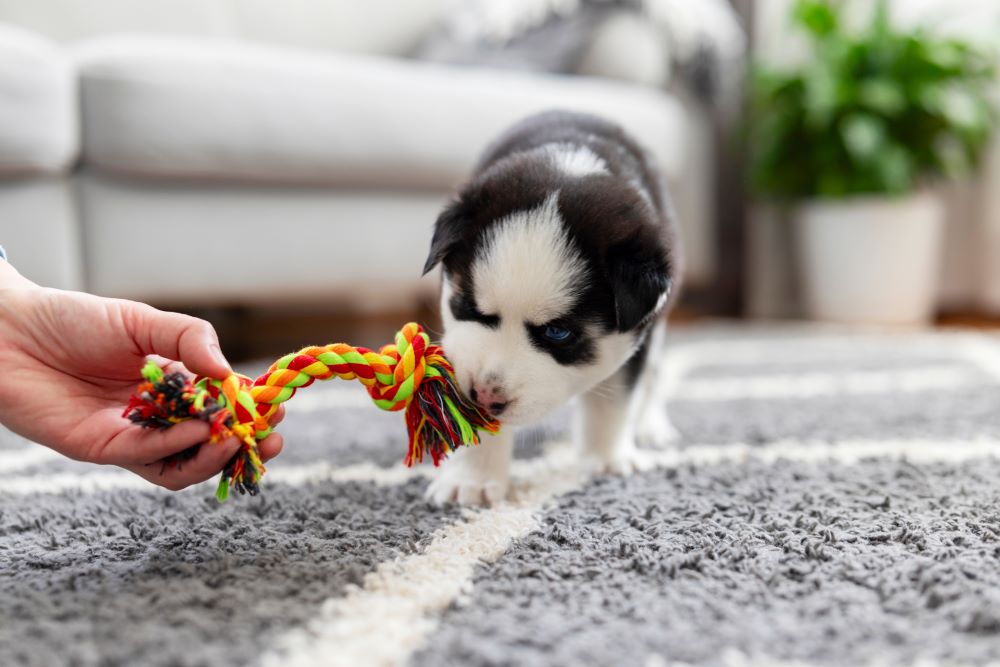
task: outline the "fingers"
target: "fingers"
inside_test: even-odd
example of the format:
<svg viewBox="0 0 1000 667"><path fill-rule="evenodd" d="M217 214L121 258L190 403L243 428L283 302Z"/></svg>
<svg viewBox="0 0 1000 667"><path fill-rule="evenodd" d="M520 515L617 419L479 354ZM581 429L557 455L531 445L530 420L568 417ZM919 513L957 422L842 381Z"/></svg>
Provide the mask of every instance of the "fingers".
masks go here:
<svg viewBox="0 0 1000 667"><path fill-rule="evenodd" d="M273 433L266 438L258 443L258 449L261 459L265 463L279 454L283 448L283 437L279 434Z"/></svg>
<svg viewBox="0 0 1000 667"><path fill-rule="evenodd" d="M154 484L170 490L177 491L213 478L220 473L227 463L240 448L240 441L233 436L218 443L203 443L195 456L189 460L165 466L160 462L143 465L132 464L125 467ZM259 443L259 452L264 463L278 454L283 446L283 440L279 434L273 434Z"/></svg>
<svg viewBox="0 0 1000 667"><path fill-rule="evenodd" d="M121 307L126 310L123 318L142 354L147 355L153 354L181 361L193 373L222 379L232 373L231 367L221 352L215 330L208 322L182 314L161 311L144 304L125 302Z"/></svg>
<svg viewBox="0 0 1000 667"><path fill-rule="evenodd" d="M181 362L172 360L157 354L147 355L147 359L153 362L167 373L181 372L182 373L189 377L195 375Z"/></svg>
<svg viewBox="0 0 1000 667"><path fill-rule="evenodd" d="M269 436L258 443L259 453L261 457L262 461L266 462L279 454L283 448L283 436L277 433L272 432ZM271 427L276 427L285 417L285 407L281 404L276 411L268 420Z"/></svg>
<svg viewBox="0 0 1000 667"><path fill-rule="evenodd" d="M218 474L240 446L239 440L233 436L218 443L205 442L210 436L210 430L207 424L198 420L181 422L163 431L133 428L126 429L109 444L103 462L117 464L139 475L154 484L172 490L179 490L207 480ZM283 450L284 440L280 434L273 433L258 443L258 450L262 461L266 462L277 456ZM188 460L164 467L161 460L200 443L200 447L196 455ZM274 427L286 416L284 407L280 406L269 421Z"/></svg>
<svg viewBox="0 0 1000 667"><path fill-rule="evenodd" d="M135 464L123 466L152 483L174 491L209 480L222 471L226 464L239 449L241 443L235 436L216 443L204 442L194 457L188 460L165 466L159 461L144 465Z"/></svg>
<svg viewBox="0 0 1000 667"><path fill-rule="evenodd" d="M200 420L190 420L175 425L165 430L147 429L131 425L118 432L103 448L96 462L124 466L135 464L142 465L163 459L209 439L211 435L211 430L208 424ZM112 416L119 419L117 415Z"/></svg>

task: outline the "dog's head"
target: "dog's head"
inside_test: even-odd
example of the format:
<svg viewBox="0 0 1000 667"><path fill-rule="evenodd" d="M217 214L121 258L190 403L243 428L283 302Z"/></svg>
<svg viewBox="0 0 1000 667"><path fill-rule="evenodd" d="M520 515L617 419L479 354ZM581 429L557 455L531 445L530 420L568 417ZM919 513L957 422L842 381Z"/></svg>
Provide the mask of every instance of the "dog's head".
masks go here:
<svg viewBox="0 0 1000 667"><path fill-rule="evenodd" d="M468 184L438 218L424 273L443 264L442 315L445 325L443 344L465 392L505 422L517 424L535 421L612 374L634 351L651 319L660 312L671 290L673 274L670 259L670 236L659 214L641 192L607 173L568 179L527 157L515 156L498 163Z"/></svg>

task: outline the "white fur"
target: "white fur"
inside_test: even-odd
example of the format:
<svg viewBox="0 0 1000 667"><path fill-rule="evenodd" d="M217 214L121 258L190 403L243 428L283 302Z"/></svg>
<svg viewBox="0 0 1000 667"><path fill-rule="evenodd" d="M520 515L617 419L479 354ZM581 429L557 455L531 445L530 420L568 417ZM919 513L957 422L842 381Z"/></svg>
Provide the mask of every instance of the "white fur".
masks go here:
<svg viewBox="0 0 1000 667"><path fill-rule="evenodd" d="M633 396L636 411L633 422L635 431L634 436L637 443L648 449L664 449L680 438L680 434L669 419L666 408L669 388L676 386L676 381L669 375L672 370L666 362L666 324L662 321L652 327L650 333L648 358Z"/></svg>
<svg viewBox="0 0 1000 667"><path fill-rule="evenodd" d="M494 436L485 435L480 445L475 447L464 447L453 453L442 470L432 480L426 492L428 498L438 504L455 501L465 505L476 505L480 504L495 505L506 498L510 482L510 469L515 435L511 429L504 429Z"/></svg>
<svg viewBox="0 0 1000 667"><path fill-rule="evenodd" d="M660 388L664 383L662 358L665 351L666 324L662 321L653 326L649 334L649 346L646 362L635 386L628 387L625 370L621 369L586 393L582 399L583 409L577 421L576 441L582 446L582 452L600 471L618 474L627 474L649 467L649 449L664 449L680 436L667 416L665 399ZM636 444L642 444L647 450L640 450Z"/></svg>
<svg viewBox="0 0 1000 667"><path fill-rule="evenodd" d="M587 147L561 143L555 143L544 146L546 151L557 169L570 176L581 177L589 175L610 173L605 161Z"/></svg>
<svg viewBox="0 0 1000 667"><path fill-rule="evenodd" d="M486 237L481 254L477 259L473 273L477 304L482 312L489 314L502 314L505 318L542 324L564 313L572 306L576 296L575 286L587 277L585 264L568 242L558 209L558 193L553 193L539 208L514 214L496 224Z"/></svg>
<svg viewBox="0 0 1000 667"><path fill-rule="evenodd" d="M582 410L578 417L576 440L582 448L582 452L599 471L620 474L627 474L643 468L640 453L636 446L635 422L640 409L642 396L626 387L623 369L619 371L582 396Z"/></svg>

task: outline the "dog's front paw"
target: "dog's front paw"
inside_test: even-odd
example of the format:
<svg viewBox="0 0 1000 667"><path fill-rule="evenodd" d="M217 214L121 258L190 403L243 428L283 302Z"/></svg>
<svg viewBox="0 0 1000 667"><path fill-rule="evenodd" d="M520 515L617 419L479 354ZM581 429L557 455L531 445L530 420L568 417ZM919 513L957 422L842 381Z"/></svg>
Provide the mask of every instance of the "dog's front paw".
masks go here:
<svg viewBox="0 0 1000 667"><path fill-rule="evenodd" d="M681 439L681 435L674 426L669 418L665 409L650 408L645 410L640 418L636 427L636 439L644 447L651 449L664 449Z"/></svg>
<svg viewBox="0 0 1000 667"><path fill-rule="evenodd" d="M628 475L651 469L654 465L654 460L650 453L639 449L631 442L594 457L594 463L596 471L603 474Z"/></svg>
<svg viewBox="0 0 1000 667"><path fill-rule="evenodd" d="M509 475L497 471L476 469L472 466L463 465L458 461L452 461L445 464L444 468L439 471L426 490L425 498L438 505L455 502L465 506L493 505L505 500L509 487Z"/></svg>

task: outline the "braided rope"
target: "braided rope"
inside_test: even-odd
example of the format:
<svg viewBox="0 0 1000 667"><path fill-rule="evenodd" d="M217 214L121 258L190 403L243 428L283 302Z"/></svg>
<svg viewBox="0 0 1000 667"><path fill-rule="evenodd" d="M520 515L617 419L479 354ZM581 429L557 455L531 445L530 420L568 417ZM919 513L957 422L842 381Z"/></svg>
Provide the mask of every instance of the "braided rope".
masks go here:
<svg viewBox="0 0 1000 667"><path fill-rule="evenodd" d="M257 442L272 433L269 420L280 404L292 398L297 391L315 382L335 378L361 381L377 407L391 411L405 410L410 443L404 463L409 466L421 461L428 450L435 465L460 445L479 444L478 430L496 433L500 424L465 397L458 388L453 369L439 346L432 345L420 326L409 322L395 335L395 342L376 351L341 343L307 347L279 359L256 380L235 373L222 380L201 377L191 384L182 374L167 375L151 361L143 370L145 380L124 412L133 421L147 427L165 428L194 417L211 423L213 441L236 434L243 446L224 469L217 493L219 500L225 500L232 486L242 493L256 494L264 468L257 451Z"/></svg>

